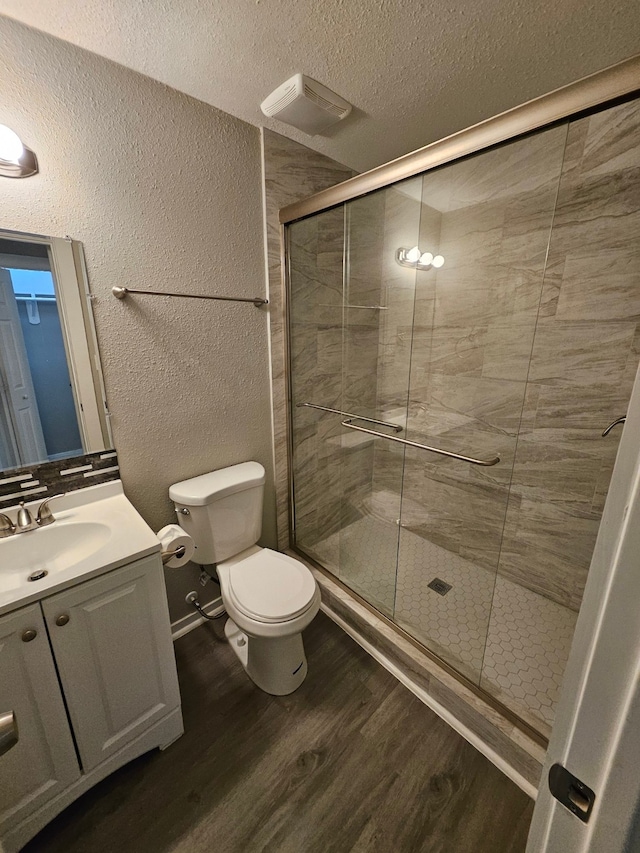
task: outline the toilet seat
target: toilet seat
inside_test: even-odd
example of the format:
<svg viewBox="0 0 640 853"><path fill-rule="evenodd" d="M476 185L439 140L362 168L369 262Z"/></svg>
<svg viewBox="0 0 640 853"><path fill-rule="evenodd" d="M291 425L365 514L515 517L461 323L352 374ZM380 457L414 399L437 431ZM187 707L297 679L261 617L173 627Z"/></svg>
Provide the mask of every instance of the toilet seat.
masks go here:
<svg viewBox="0 0 640 853"><path fill-rule="evenodd" d="M227 592L235 607L246 616L259 622L276 623L292 620L306 611L315 602L317 586L311 572L299 561L284 554L267 549L259 549L254 553L240 560L233 560L228 571L228 585Z"/></svg>

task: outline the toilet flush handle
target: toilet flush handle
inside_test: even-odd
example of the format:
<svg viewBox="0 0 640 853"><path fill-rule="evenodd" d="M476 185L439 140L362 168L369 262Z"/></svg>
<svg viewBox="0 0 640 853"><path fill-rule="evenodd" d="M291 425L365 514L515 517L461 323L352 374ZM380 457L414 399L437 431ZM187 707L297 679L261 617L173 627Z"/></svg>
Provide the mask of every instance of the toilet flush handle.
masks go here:
<svg viewBox="0 0 640 853"><path fill-rule="evenodd" d="M176 508L176 513L181 514L186 516L190 515L190 511L187 507L183 507L179 509Z"/></svg>

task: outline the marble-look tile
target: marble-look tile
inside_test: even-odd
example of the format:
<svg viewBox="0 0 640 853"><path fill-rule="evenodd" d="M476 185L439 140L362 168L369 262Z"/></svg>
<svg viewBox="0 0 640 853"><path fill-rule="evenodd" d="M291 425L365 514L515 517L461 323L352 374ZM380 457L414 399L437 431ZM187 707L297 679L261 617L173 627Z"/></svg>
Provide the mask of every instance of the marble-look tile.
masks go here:
<svg viewBox="0 0 640 853"><path fill-rule="evenodd" d="M534 323L524 325L506 324L502 322L495 322L488 325L484 340L482 369L481 374L483 378L510 380L524 383L527 379L535 330ZM540 289L538 285L538 295Z"/></svg>
<svg viewBox="0 0 640 853"><path fill-rule="evenodd" d="M284 548L289 544L288 512L289 489L288 485L287 416L284 335L285 319L280 260L280 228L278 212L281 207L354 176L352 170L306 147L264 128L262 132L266 244L271 344L274 450L278 541L279 547ZM341 269L343 244L330 251L321 251L319 260L320 268L326 271L333 290L341 293L342 286ZM319 224L307 219L309 229L321 235L323 247L332 244L325 232L338 233L337 223L325 216ZM326 295L330 300L332 288L328 286Z"/></svg>
<svg viewBox="0 0 640 853"><path fill-rule="evenodd" d="M575 125L585 125L584 141L578 162L580 177L585 178L594 175L605 175L635 168L639 165L638 142L640 131L640 103L637 99L629 103L624 104L596 113L588 118L572 124L572 131Z"/></svg>
<svg viewBox="0 0 640 853"><path fill-rule="evenodd" d="M570 323L566 322L557 322L551 318L541 318L538 323L533 349L529 377L530 381L547 385L582 385L589 386L593 384L619 383L626 366L628 354L634 338L636 326L635 322Z"/></svg>
<svg viewBox="0 0 640 853"><path fill-rule="evenodd" d="M564 267L555 315L558 320L583 321L589 320L598 322L617 320L627 321L633 318L640 320L640 251L626 251L611 249L594 253L586 252L567 256Z"/></svg>
<svg viewBox="0 0 640 853"><path fill-rule="evenodd" d="M499 565L499 574L574 610L579 608L600 521L599 514L590 512L590 505L567 502L518 499L510 498Z"/></svg>

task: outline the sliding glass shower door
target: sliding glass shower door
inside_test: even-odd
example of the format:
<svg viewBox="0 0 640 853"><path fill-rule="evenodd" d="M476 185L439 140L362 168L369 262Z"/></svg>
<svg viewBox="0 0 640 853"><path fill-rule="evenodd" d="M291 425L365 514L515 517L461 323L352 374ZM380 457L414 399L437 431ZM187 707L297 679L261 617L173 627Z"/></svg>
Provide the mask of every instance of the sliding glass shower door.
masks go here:
<svg viewBox="0 0 640 853"><path fill-rule="evenodd" d="M541 298L543 277L567 129L561 127L387 188L288 226L289 253L293 468L296 545L473 682L480 683L518 433L526 413L526 379Z"/></svg>
<svg viewBox="0 0 640 853"><path fill-rule="evenodd" d="M633 101L542 131L400 182L287 226L292 408L292 467L295 544L459 673L544 733L548 734L620 436L603 429L624 414L640 356L637 246L640 106Z"/></svg>

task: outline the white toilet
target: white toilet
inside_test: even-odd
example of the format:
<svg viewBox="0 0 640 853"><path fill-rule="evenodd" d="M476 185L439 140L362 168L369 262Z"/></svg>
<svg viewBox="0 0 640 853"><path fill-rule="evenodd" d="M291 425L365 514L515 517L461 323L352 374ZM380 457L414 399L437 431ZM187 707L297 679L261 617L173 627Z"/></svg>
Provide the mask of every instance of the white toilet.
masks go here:
<svg viewBox="0 0 640 853"><path fill-rule="evenodd" d="M175 505L180 525L193 538L196 548L194 562L204 565L216 564L223 602L229 617L225 627L225 634L250 678L266 693L285 696L297 689L306 678L307 664L301 634L317 614L320 604L320 591L309 569L297 560L278 552L256 546L261 530L265 470L258 462L246 462L183 481L170 487L169 494Z"/></svg>

